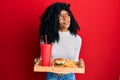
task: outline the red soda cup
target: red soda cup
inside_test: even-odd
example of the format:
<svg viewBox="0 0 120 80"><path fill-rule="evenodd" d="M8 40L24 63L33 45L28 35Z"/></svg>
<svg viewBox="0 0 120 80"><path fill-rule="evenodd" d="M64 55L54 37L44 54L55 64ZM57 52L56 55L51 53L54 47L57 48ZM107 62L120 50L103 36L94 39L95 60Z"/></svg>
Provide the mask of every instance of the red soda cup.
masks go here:
<svg viewBox="0 0 120 80"><path fill-rule="evenodd" d="M51 57L52 49L52 44L40 44L41 53L42 57L42 66L50 66Z"/></svg>

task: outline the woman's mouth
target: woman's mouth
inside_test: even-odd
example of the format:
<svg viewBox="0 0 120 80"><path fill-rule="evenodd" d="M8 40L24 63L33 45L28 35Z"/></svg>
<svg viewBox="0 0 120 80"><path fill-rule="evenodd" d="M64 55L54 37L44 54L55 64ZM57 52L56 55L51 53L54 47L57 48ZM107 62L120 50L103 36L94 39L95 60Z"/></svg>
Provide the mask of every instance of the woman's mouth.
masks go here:
<svg viewBox="0 0 120 80"><path fill-rule="evenodd" d="M69 22L63 22L64 25L69 25Z"/></svg>

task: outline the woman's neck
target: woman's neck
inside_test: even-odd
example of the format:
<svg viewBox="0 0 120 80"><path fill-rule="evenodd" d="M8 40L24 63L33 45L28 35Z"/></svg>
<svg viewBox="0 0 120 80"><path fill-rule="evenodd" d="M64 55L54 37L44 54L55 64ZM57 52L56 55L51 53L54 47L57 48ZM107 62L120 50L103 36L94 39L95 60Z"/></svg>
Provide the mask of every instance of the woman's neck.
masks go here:
<svg viewBox="0 0 120 80"><path fill-rule="evenodd" d="M69 30L67 29L59 29L60 32L67 32Z"/></svg>

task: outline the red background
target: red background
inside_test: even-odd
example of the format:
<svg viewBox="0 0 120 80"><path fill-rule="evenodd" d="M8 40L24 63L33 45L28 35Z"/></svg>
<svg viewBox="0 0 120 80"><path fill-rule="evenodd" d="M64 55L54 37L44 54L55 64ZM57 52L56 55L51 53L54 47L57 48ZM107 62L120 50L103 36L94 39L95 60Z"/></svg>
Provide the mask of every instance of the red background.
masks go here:
<svg viewBox="0 0 120 80"><path fill-rule="evenodd" d="M83 42L80 57L84 59L85 60L86 68L86 73L84 74L76 74L77 80L120 80L119 78L120 74L120 53L119 49L120 45L120 35L119 37L120 31L119 33L120 27L120 11L119 0L61 0L62 1L70 2L71 6L72 4L71 9L76 19L81 27L81 31L78 33L82 36ZM45 73L34 73L33 70L33 62L34 58L39 56L39 37L38 33L39 27L39 17L48 5L52 3L60 0L1 0L0 3L0 58L0 80L45 80Z"/></svg>

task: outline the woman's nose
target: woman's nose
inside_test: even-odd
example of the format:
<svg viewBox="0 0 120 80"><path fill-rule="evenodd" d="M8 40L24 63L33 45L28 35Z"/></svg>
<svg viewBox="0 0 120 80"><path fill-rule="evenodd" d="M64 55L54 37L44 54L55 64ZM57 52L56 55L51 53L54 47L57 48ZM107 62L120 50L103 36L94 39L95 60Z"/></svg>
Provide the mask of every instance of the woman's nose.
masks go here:
<svg viewBox="0 0 120 80"><path fill-rule="evenodd" d="M64 14L63 19L65 19L65 20L69 18L69 16L65 15Z"/></svg>

